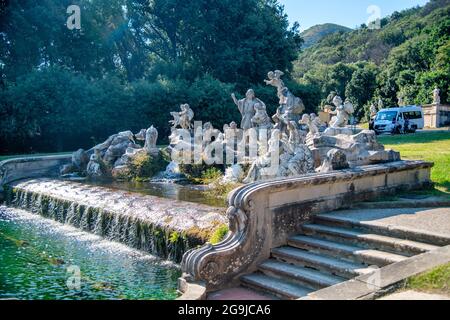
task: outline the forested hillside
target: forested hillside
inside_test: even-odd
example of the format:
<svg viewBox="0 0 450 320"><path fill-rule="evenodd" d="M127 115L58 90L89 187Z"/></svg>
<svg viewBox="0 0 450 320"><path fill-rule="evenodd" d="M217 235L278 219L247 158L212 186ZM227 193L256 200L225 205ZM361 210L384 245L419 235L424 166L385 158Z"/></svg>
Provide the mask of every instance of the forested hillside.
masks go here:
<svg viewBox="0 0 450 320"><path fill-rule="evenodd" d="M371 30L364 25L354 31L346 33L336 33L325 37L319 43L303 52L295 64L294 77L302 84L310 86L312 91L317 90L322 98L327 97L330 91L335 91L351 100L357 108L356 118L363 119L370 103L382 98L385 106L395 106L397 102L397 94L402 95L406 103L419 105L432 102L431 92L436 85L441 89L443 102L449 101L450 67L450 0L432 0L427 5L395 13L381 20L381 29Z"/></svg>

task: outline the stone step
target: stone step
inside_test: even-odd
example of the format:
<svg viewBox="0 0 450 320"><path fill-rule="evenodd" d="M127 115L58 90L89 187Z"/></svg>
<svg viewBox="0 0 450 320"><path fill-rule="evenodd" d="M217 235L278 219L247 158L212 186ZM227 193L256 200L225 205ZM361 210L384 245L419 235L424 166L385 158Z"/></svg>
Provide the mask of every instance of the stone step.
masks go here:
<svg viewBox="0 0 450 320"><path fill-rule="evenodd" d="M277 248L272 250L272 257L276 259L300 266L308 267L327 272L349 279L372 273L374 269L360 263L355 263L335 258L321 254L317 254L300 249L286 246L286 247Z"/></svg>
<svg viewBox="0 0 450 320"><path fill-rule="evenodd" d="M289 239L288 243L290 246L319 253L324 253L334 257L347 259L381 267L407 259L407 257L400 255L371 249L367 249L352 245L343 244L308 236L296 236Z"/></svg>
<svg viewBox="0 0 450 320"><path fill-rule="evenodd" d="M387 251L404 255L411 256L428 252L440 248L437 246L414 241L401 239L357 230L316 224L307 224L302 227L303 232L307 235L315 235L328 240L347 243L357 244L366 248Z"/></svg>
<svg viewBox="0 0 450 320"><path fill-rule="evenodd" d="M308 288L316 290L335 285L342 282L346 281L346 279L303 267L293 265L275 260L269 260L259 265L259 270L265 274L272 277L284 280L292 281Z"/></svg>
<svg viewBox="0 0 450 320"><path fill-rule="evenodd" d="M360 231L393 237L406 240L419 241L419 242L437 246L445 246L450 245L450 236L442 234L433 233L420 230L416 230L397 226L387 225L371 221L361 221L359 220L332 214L321 214L314 217L314 223L316 224L332 226L336 227L353 228Z"/></svg>
<svg viewBox="0 0 450 320"><path fill-rule="evenodd" d="M292 300L298 299L306 296L314 290L310 289L286 280L282 280L275 278L262 274L254 273L241 277L241 283L243 286L257 291L261 291L275 296L283 299Z"/></svg>

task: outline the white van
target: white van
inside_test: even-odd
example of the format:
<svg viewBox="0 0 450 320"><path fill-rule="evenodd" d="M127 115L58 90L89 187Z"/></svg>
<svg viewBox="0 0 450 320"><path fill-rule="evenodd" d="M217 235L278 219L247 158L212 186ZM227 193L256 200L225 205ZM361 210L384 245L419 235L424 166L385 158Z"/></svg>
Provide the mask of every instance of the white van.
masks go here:
<svg viewBox="0 0 450 320"><path fill-rule="evenodd" d="M400 108L396 108L384 109L378 112L373 125L373 129L377 134L388 133L394 134L399 133L414 133L416 130L424 128L424 117L422 109L420 106L407 106ZM409 127L405 128L405 123Z"/></svg>

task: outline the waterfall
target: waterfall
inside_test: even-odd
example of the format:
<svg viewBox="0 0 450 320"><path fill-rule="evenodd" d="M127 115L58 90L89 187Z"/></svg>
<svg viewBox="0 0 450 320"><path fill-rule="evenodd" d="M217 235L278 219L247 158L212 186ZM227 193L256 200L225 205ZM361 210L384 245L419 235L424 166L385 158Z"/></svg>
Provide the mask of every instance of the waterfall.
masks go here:
<svg viewBox="0 0 450 320"><path fill-rule="evenodd" d="M184 252L201 244L202 241L185 233L135 217L128 215L123 215L98 207L79 202L62 199L52 195L48 195L41 192L27 190L26 188L5 186L5 201L7 205L27 210L34 214L76 227L85 231L93 233L109 240L119 242L129 246L172 261L180 262Z"/></svg>

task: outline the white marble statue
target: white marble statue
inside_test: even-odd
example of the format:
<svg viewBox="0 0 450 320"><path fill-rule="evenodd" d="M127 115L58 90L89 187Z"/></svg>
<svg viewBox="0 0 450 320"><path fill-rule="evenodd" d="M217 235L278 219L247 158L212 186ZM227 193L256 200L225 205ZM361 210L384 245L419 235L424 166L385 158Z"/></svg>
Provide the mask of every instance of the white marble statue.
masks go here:
<svg viewBox="0 0 450 320"><path fill-rule="evenodd" d="M259 103L256 103L254 107L255 109L255 115L251 120L253 127L254 127L258 129L268 129L266 130L272 129L273 125L271 119L268 115L266 110L266 106Z"/></svg>
<svg viewBox="0 0 450 320"><path fill-rule="evenodd" d="M441 103L440 93L440 89L438 87L434 87L436 88L433 91L433 104L436 105L440 105Z"/></svg>
<svg viewBox="0 0 450 320"><path fill-rule="evenodd" d="M231 96L234 102L238 108L242 116L241 129L246 130L253 128L252 119L256 115L255 105L257 104L261 105L265 110L266 106L265 103L256 97L253 89L249 89L246 93L246 97L244 99L238 100L233 92Z"/></svg>
<svg viewBox="0 0 450 320"><path fill-rule="evenodd" d="M285 88L285 84L281 78L284 74L282 71L278 70L274 71L269 71L268 76L269 80L264 80L266 84L266 85L270 85L276 88L277 88L277 94L280 100L280 106L283 102L283 98L284 100L283 93L283 89Z"/></svg>
<svg viewBox="0 0 450 320"><path fill-rule="evenodd" d="M372 119L376 117L378 112L378 111L375 105L372 103L370 107L370 118Z"/></svg>
<svg viewBox="0 0 450 320"><path fill-rule="evenodd" d="M158 130L153 126L152 126L147 130L146 131L146 135L144 149L149 153L154 153L156 149L157 150L158 150L157 146L158 134Z"/></svg>
<svg viewBox="0 0 450 320"><path fill-rule="evenodd" d="M99 178L103 176L104 174L102 170L103 162L100 151L99 149L94 149L94 154L91 155L90 160L87 166L86 172L89 177L94 178Z"/></svg>
<svg viewBox="0 0 450 320"><path fill-rule="evenodd" d="M384 108L384 104L382 99L380 98L379 97L378 104L378 111L383 110Z"/></svg>
<svg viewBox="0 0 450 320"><path fill-rule="evenodd" d="M401 107L405 106L404 99L403 95L400 92L397 96L398 102L398 106Z"/></svg>
<svg viewBox="0 0 450 320"><path fill-rule="evenodd" d="M176 128L180 127L185 130L189 130L193 128L192 121L194 117L194 113L192 109L190 108L189 104L182 104L180 107L181 111L179 112L171 112L171 114L174 119L170 121L171 126L172 124L172 129L176 129Z"/></svg>
<svg viewBox="0 0 450 320"><path fill-rule="evenodd" d="M331 114L336 115L331 121L330 123L330 127L335 128L342 128L347 126L349 120L351 115L355 112L353 106L350 101L346 100L347 101L343 104L340 96L335 96L333 99L333 105L334 103L336 109L335 110L330 112Z"/></svg>

